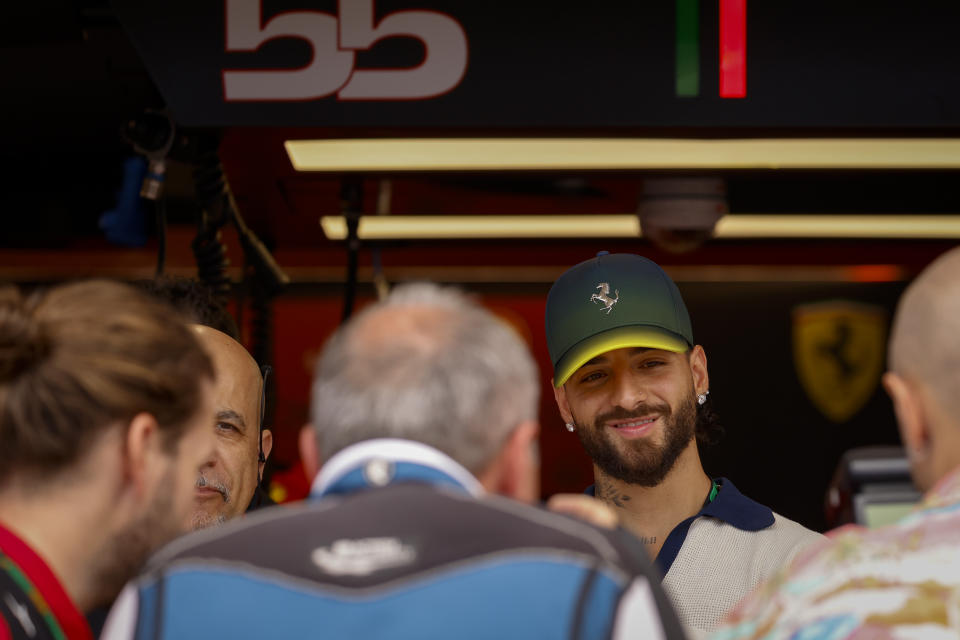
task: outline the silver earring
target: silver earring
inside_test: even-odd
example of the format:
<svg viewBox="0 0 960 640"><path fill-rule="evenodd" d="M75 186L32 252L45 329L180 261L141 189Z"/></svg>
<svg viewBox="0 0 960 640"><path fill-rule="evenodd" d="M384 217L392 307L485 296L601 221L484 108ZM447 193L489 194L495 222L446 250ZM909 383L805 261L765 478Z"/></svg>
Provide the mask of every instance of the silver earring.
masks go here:
<svg viewBox="0 0 960 640"><path fill-rule="evenodd" d="M573 432L575 429L575 425L569 422L565 424L566 427L569 432Z"/></svg>
<svg viewBox="0 0 960 640"><path fill-rule="evenodd" d="M707 399L707 395L709 394L709 390L706 391L706 392L697 396L697 401L699 405L704 405Z"/></svg>

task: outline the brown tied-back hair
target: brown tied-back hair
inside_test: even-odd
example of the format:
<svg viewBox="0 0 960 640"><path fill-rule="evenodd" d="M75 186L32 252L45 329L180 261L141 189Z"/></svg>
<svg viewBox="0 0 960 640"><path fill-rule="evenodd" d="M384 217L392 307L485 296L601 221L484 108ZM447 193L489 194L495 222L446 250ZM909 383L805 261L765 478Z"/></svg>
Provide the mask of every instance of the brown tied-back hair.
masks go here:
<svg viewBox="0 0 960 640"><path fill-rule="evenodd" d="M0 287L0 485L16 473L55 474L80 460L100 432L117 423L126 424L142 411L153 415L158 421L166 448L173 449L188 421L200 407L202 379L214 379L213 365L192 334L172 309L123 284L107 281L87 281L58 287L26 298L14 287Z"/></svg>

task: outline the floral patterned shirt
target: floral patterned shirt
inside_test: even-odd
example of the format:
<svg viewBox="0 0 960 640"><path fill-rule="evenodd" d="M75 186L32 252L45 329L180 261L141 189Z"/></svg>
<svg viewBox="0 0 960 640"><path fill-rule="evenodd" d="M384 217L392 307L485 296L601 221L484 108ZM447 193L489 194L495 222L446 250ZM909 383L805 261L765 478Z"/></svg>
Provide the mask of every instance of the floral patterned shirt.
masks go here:
<svg viewBox="0 0 960 640"><path fill-rule="evenodd" d="M734 610L710 640L880 640L960 638L960 469L956 469L937 484L914 512L894 525L870 530L857 526L846 526L829 533L827 541L809 546L784 570L745 599Z"/></svg>

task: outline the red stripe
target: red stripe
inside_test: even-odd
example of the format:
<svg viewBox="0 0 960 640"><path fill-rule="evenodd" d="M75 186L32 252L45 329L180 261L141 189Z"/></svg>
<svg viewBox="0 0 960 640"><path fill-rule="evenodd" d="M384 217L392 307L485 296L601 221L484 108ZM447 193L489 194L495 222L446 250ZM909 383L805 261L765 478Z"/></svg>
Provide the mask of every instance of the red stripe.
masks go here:
<svg viewBox="0 0 960 640"><path fill-rule="evenodd" d="M0 548L27 576L47 603L67 637L73 640L92 640L92 634L86 621L63 588L60 582L42 558L22 540L0 523Z"/></svg>
<svg viewBox="0 0 960 640"><path fill-rule="evenodd" d="M746 46L747 42L746 5L746 0L720 0L720 97L725 98L746 98Z"/></svg>
<svg viewBox="0 0 960 640"><path fill-rule="evenodd" d="M0 640L12 640L12 634L8 626L4 617L0 615Z"/></svg>

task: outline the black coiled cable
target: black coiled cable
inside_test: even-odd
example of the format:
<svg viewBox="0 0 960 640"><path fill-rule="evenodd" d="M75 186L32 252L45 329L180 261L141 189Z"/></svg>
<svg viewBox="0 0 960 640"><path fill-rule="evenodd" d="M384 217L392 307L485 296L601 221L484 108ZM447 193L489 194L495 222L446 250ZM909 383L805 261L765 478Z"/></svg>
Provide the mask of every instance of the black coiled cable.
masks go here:
<svg viewBox="0 0 960 640"><path fill-rule="evenodd" d="M344 298L341 323L345 323L352 315L355 303L358 280L358 266L360 245L359 234L359 224L362 211L363 181L352 177L343 181L341 185L340 200L341 210L345 218L347 229L347 272L344 287Z"/></svg>
<svg viewBox="0 0 960 640"><path fill-rule="evenodd" d="M251 354L262 367L273 362L273 310L272 303L273 295L264 285L260 279L254 278L250 285L251 299L250 308L252 313L251 322ZM275 378L271 376L266 379L264 393L265 417L261 424L272 424L272 416L275 405Z"/></svg>
<svg viewBox="0 0 960 640"><path fill-rule="evenodd" d="M203 208L197 234L192 243L192 248L197 264L199 279L206 284L221 303L226 303L230 293L231 285L227 270L229 262L226 256L226 248L221 239L221 229L234 218L233 208L227 205L227 189L222 167L217 153L213 151L198 155L194 173L195 188L198 200Z"/></svg>

